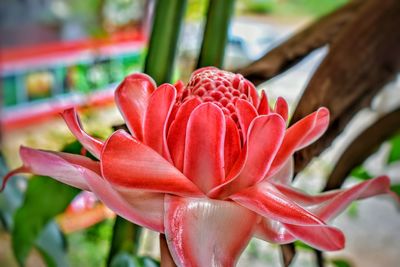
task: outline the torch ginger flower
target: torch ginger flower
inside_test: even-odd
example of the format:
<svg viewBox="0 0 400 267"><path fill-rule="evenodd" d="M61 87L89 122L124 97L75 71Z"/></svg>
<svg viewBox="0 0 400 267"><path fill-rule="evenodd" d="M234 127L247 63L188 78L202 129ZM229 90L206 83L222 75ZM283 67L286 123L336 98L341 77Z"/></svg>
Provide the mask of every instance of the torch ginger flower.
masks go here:
<svg viewBox="0 0 400 267"><path fill-rule="evenodd" d="M132 74L125 79L115 92L116 103L125 120L130 133L123 130L116 131L104 142L89 136L82 128L75 110L71 109L64 111L63 116L69 128L86 149L100 160L95 161L83 156L21 147L20 153L24 165L10 173L7 178L20 171L50 176L59 181L94 193L102 201L119 215L135 223L166 235L168 247L177 266L234 266L240 254L253 236L275 243L282 244L300 240L318 249L325 250L338 250L344 247L345 238L340 230L325 223L346 208L354 200L390 192L388 177L384 176L363 182L349 189L325 193L315 196L310 196L290 187L293 165L292 156L294 152L312 143L323 134L329 123L329 111L322 107L287 129L288 107L284 99L279 97L274 108L270 107L265 93L258 95L254 85L240 75L208 67L195 71L186 87L181 81L174 85L164 84L157 88L153 80L145 74Z"/></svg>

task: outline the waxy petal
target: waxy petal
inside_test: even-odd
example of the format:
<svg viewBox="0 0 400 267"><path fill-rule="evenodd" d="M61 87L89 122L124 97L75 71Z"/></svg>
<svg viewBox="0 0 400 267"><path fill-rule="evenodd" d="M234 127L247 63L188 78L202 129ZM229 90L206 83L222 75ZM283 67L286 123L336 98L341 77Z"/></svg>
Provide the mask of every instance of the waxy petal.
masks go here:
<svg viewBox="0 0 400 267"><path fill-rule="evenodd" d="M278 244L285 244L290 243L295 241L297 239L291 234L290 234L283 224L277 221L272 220L268 218L262 218L262 219L257 225L255 229L254 235L255 237L271 243Z"/></svg>
<svg viewBox="0 0 400 267"><path fill-rule="evenodd" d="M290 187L282 185L275 185L278 190L300 205L308 209L324 221L329 220L334 218L352 203L353 201L381 194L393 194L390 190L390 179L386 176L383 176L365 181L350 188L323 193L318 195L312 196Z"/></svg>
<svg viewBox="0 0 400 267"><path fill-rule="evenodd" d="M268 115L270 111L268 99L266 94L264 90L262 90L261 93L261 98L260 103L257 109L258 115Z"/></svg>
<svg viewBox="0 0 400 267"><path fill-rule="evenodd" d="M66 110L62 113L63 118L71 132L84 147L87 150L93 155L98 158L100 158L101 151L103 147L103 142L89 135L83 130L75 108L71 108Z"/></svg>
<svg viewBox="0 0 400 267"><path fill-rule="evenodd" d="M269 177L268 178L268 182L270 181L275 183L278 184L283 184L285 185L290 184L293 178L294 172L294 162L293 157L290 157L284 165L280 168L278 172L276 172L273 176ZM262 183L264 182L259 182Z"/></svg>
<svg viewBox="0 0 400 267"><path fill-rule="evenodd" d="M274 112L279 114L286 122L288 119L289 110L288 105L285 99L281 97L278 97L275 104Z"/></svg>
<svg viewBox="0 0 400 267"><path fill-rule="evenodd" d="M147 109L150 96L156 88L156 84L151 77L145 74L136 73L126 77L116 90L115 95L115 101L132 135L136 137L138 140L143 141L144 133L144 123L145 113Z"/></svg>
<svg viewBox="0 0 400 267"><path fill-rule="evenodd" d="M238 161L239 165L243 158L243 153L246 154L245 164L239 174L211 191L209 196L213 198L225 198L232 194L255 184L264 178L279 148L283 138L285 130L285 123L279 115L274 114L257 117L252 123L249 131L247 140L240 159ZM231 176L232 172L228 175Z"/></svg>
<svg viewBox="0 0 400 267"><path fill-rule="evenodd" d="M317 248L325 250L335 250L343 248L344 244L344 237L341 231L333 227L327 225L317 217L286 197L281 193L271 184L264 183L252 188L247 189L230 197L231 199L249 209L265 217L282 223L287 230L295 237Z"/></svg>
<svg viewBox="0 0 400 267"><path fill-rule="evenodd" d="M98 174L100 173L100 164L86 157L78 155L59 152L32 149L27 147L20 147L20 156L26 171L37 175L49 176L65 184L85 190L89 190L85 180L82 174L82 169L87 169Z"/></svg>
<svg viewBox="0 0 400 267"><path fill-rule="evenodd" d="M175 103L176 94L176 90L172 85L168 84L164 84L154 91L149 100L149 104L146 113L144 128L144 143L150 147L161 155L169 161L170 157L166 139L167 137L167 124L170 114Z"/></svg>
<svg viewBox="0 0 400 267"><path fill-rule="evenodd" d="M224 165L224 142L226 129L224 116L222 112L216 105L209 103L203 103L196 108L191 114L188 123L186 131L186 139L184 165L184 169L183 173L199 187L205 193L222 182L225 178Z"/></svg>
<svg viewBox="0 0 400 267"><path fill-rule="evenodd" d="M324 133L328 126L329 122L329 111L325 108L320 108L315 112L311 114L299 121L288 129L287 130L284 139L280 148L273 162L269 171L268 176L272 175L278 171L293 153L310 144L320 137Z"/></svg>
<svg viewBox="0 0 400 267"><path fill-rule="evenodd" d="M171 124L168 134L167 141L171 157L175 167L183 173L184 152L185 148L186 130L188 121L191 113L197 106L201 104L200 100L193 98L184 103L179 109L176 115L175 119Z"/></svg>
<svg viewBox="0 0 400 267"><path fill-rule="evenodd" d="M241 146L240 135L236 124L230 117L226 117L225 119L226 123L226 129L224 149L224 164L225 174L228 174L231 170L233 166L240 154L241 150Z"/></svg>
<svg viewBox="0 0 400 267"><path fill-rule="evenodd" d="M82 173L91 191L106 205L120 216L134 223L162 233L164 230L163 220L164 208L164 194L143 192L136 190L132 190L126 195L121 194L110 185L109 182L104 179L93 172L88 170L82 170Z"/></svg>
<svg viewBox="0 0 400 267"><path fill-rule="evenodd" d="M252 121L256 118L257 114L257 112L254 107L253 105L252 105L247 101L240 99L236 102L236 113L238 117L239 121L240 127L242 131L244 139L243 142L247 141L246 140L247 135L249 127Z"/></svg>
<svg viewBox="0 0 400 267"><path fill-rule="evenodd" d="M234 266L239 256L246 246L252 236L253 228L257 218L256 214L232 202L207 199L184 198L165 195L165 231L167 242L175 263L179 266L191 267L194 266L223 266L225 267Z"/></svg>
<svg viewBox="0 0 400 267"><path fill-rule="evenodd" d="M169 162L156 152L150 148L139 142L122 130L118 130L106 141L101 160L102 176L120 191L128 191L134 189L141 189L147 192L152 192L169 193L184 196L202 196L201 191L186 177L173 166Z"/></svg>

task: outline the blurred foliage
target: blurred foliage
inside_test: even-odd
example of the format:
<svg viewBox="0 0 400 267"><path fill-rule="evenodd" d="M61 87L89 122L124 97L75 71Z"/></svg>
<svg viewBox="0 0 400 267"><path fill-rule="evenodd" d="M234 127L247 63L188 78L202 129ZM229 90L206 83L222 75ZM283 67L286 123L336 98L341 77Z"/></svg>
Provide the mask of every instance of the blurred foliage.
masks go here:
<svg viewBox="0 0 400 267"><path fill-rule="evenodd" d="M333 266L338 267L351 267L352 265L351 263L344 259L333 259L331 262Z"/></svg>
<svg viewBox="0 0 400 267"><path fill-rule="evenodd" d="M361 165L353 169L350 175L355 178L362 180L367 180L372 178L375 176L373 176Z"/></svg>
<svg viewBox="0 0 400 267"><path fill-rule="evenodd" d="M388 164L390 164L400 160L400 134L398 134L390 139L389 142L391 147L388 158Z"/></svg>
<svg viewBox="0 0 400 267"><path fill-rule="evenodd" d="M342 5L348 2L348 0L282 0L238 0L243 11L253 13L266 13L279 15L292 16L305 16L309 15L318 17L328 13L336 9Z"/></svg>
<svg viewBox="0 0 400 267"><path fill-rule="evenodd" d="M14 218L14 226L12 230L12 245L14 253L19 263L23 265L35 241L46 226L54 217L64 211L71 201L79 192L79 190L58 182L48 177L40 176L35 176L29 179L27 188L22 206L16 211Z"/></svg>
<svg viewBox="0 0 400 267"><path fill-rule="evenodd" d="M128 253L121 253L116 256L111 263L110 267L159 267L160 263L151 258L147 257L141 257L132 255Z"/></svg>
<svg viewBox="0 0 400 267"><path fill-rule="evenodd" d="M113 219L109 219L94 225L84 230L69 234L66 236L68 245L68 257L70 266L75 266L96 267L105 266L110 246L110 242L112 237L112 233L114 221Z"/></svg>

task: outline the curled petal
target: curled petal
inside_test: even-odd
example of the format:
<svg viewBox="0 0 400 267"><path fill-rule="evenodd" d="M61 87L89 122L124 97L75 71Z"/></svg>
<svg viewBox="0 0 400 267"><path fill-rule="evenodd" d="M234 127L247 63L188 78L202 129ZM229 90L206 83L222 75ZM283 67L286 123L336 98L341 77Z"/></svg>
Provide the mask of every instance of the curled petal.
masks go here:
<svg viewBox="0 0 400 267"><path fill-rule="evenodd" d="M269 171L268 176L271 176L279 170L287 160L295 152L310 144L320 137L324 133L327 128L329 124L329 111L325 108L320 108L315 112L302 119L292 126L286 131L284 139L280 148L275 158Z"/></svg>
<svg viewBox="0 0 400 267"><path fill-rule="evenodd" d="M269 181L273 182L277 184L281 184L285 185L290 184L293 178L294 172L294 162L293 157L290 157L284 165L280 168L278 172L276 172L273 176L269 177L268 176L268 181Z"/></svg>
<svg viewBox="0 0 400 267"><path fill-rule="evenodd" d="M248 130L251 123L256 117L257 116L257 112L253 106L247 101L240 99L236 102L236 107L237 115L238 117L241 130L242 130L243 136L245 139L247 136ZM244 143L247 140L243 140Z"/></svg>
<svg viewBox="0 0 400 267"><path fill-rule="evenodd" d="M224 158L225 166L224 164L225 174L228 174L231 170L235 162L239 156L240 155L241 147L240 135L236 124L230 117L225 117L226 125L225 143L224 146Z"/></svg>
<svg viewBox="0 0 400 267"><path fill-rule="evenodd" d="M333 227L326 225L323 221L294 202L282 194L272 185L264 183L245 190L230 197L231 199L249 209L267 218L280 222L289 232L293 236L319 249L326 250L337 250L343 248L344 244L344 236L341 231Z"/></svg>
<svg viewBox="0 0 400 267"><path fill-rule="evenodd" d="M275 155L279 148L283 138L285 129L285 123L279 115L275 114L263 116L258 117L253 121L249 131L247 141L237 164L240 164L245 157L245 162L243 167L236 177L228 177L228 181L222 184L210 192L209 196L215 198L225 198L234 193L239 191L244 188L251 186L263 179L267 172L273 160ZM229 176L233 175L232 170ZM233 171L236 170L234 165Z"/></svg>
<svg viewBox="0 0 400 267"><path fill-rule="evenodd" d="M126 123L128 128L132 135L136 137L138 140L143 141L143 137L144 123L145 113L147 109L149 99L152 93L156 88L156 84L150 76L143 74L139 73L135 73L126 77L116 90L115 95L115 100L118 107Z"/></svg>
<svg viewBox="0 0 400 267"><path fill-rule="evenodd" d="M261 98L260 103L257 109L258 115L268 115L270 111L268 99L266 94L264 90L262 90L261 93Z"/></svg>
<svg viewBox="0 0 400 267"><path fill-rule="evenodd" d="M288 120L288 109L289 111L288 105L285 99L281 97L278 97L275 105L274 112L277 113L286 121Z"/></svg>
<svg viewBox="0 0 400 267"><path fill-rule="evenodd" d="M182 105L177 112L175 119L172 123L169 129L167 140L168 146L174 166L182 172L183 172L184 152L185 148L186 130L188 121L191 113L197 106L201 104L200 100L194 98L189 100L182 104Z"/></svg>
<svg viewBox="0 0 400 267"><path fill-rule="evenodd" d="M119 191L129 191L133 189L141 189L146 192L150 192L169 193L184 196L202 196L201 191L186 177L173 166L165 159L155 151L134 139L134 138L122 130L118 130L107 141L104 148L101 159L101 165L103 177L110 182L113 186L117 186Z"/></svg>
<svg viewBox="0 0 400 267"><path fill-rule="evenodd" d="M198 186L205 193L222 182L225 178L224 167L224 141L226 128L224 116L222 112L216 105L209 103L203 103L194 110L190 116L187 127L186 134L186 140L184 164L184 174Z"/></svg>
<svg viewBox="0 0 400 267"><path fill-rule="evenodd" d="M144 129L144 143L153 149L165 158L170 160L170 157L166 139L167 131L167 125L168 119L174 105L176 96L176 90L172 85L168 84L164 84L154 91L149 100L149 104L146 113Z"/></svg>
<svg viewBox="0 0 400 267"><path fill-rule="evenodd" d="M100 167L99 163L83 156L59 152L55 152L42 150L38 150L26 147L20 147L20 156L23 162L23 171L38 175L49 176L65 184L85 190L89 190L81 171L84 169L88 169L95 173L100 174Z"/></svg>
<svg viewBox="0 0 400 267"><path fill-rule="evenodd" d="M177 94L180 94L183 90L185 86L185 84L180 80L178 80L174 85L175 89L176 87Z"/></svg>
<svg viewBox="0 0 400 267"><path fill-rule="evenodd" d="M304 206L315 214L324 221L332 219L335 217L351 204L352 201L369 197L381 194L393 194L390 190L390 179L386 176L383 176L371 179L356 185L348 189L337 190L324 193L314 196L312 196L290 187L282 185L276 185L277 189L300 205Z"/></svg>
<svg viewBox="0 0 400 267"><path fill-rule="evenodd" d="M253 231L253 227L257 218L256 214L232 202L207 199L184 198L167 195L165 197L165 231L167 242L175 263L179 266L234 266L238 258L251 238Z"/></svg>
<svg viewBox="0 0 400 267"><path fill-rule="evenodd" d="M98 158L100 157L101 151L103 147L103 142L89 135L83 130L75 108L71 108L66 110L62 113L63 118L65 121L68 127L73 134L77 139L84 147L86 149L93 155Z"/></svg>
<svg viewBox="0 0 400 267"><path fill-rule="evenodd" d="M106 205L120 216L132 222L148 228L162 233L164 230L163 222L164 198L164 194L141 192L138 190L131 190L128 194L124 195L120 193L111 186L108 181L99 176L95 173L89 170L82 170L82 174L86 181L91 191Z"/></svg>
<svg viewBox="0 0 400 267"><path fill-rule="evenodd" d="M278 244L285 244L290 243L295 241L297 239L292 235L291 235L282 223L264 217L256 226L254 235L258 238L271 243Z"/></svg>

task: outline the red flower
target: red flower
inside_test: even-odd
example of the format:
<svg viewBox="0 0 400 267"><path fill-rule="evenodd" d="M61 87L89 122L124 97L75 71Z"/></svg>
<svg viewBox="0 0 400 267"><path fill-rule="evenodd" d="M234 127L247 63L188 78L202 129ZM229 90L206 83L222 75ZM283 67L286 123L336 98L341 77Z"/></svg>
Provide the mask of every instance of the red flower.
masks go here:
<svg viewBox="0 0 400 267"><path fill-rule="evenodd" d="M144 74L134 74L127 77L115 92L115 100L131 133L120 130L116 131L104 143L86 134L81 127L75 109L67 110L62 114L71 131L87 150L97 157L99 162L82 156L22 147L20 153L24 166L11 173L26 172L50 176L64 183L92 192L119 215L133 222L166 235L168 245L175 262L180 266L232 266L253 235L270 242L282 244L298 239L321 250L337 250L344 247L344 237L341 231L325 223L344 209L353 200L389 192L389 179L385 176L364 182L349 189L325 193L317 196L309 196L290 187L293 165L292 156L294 152L308 145L321 136L328 126L329 114L327 109L321 108L287 129L288 106L284 99L279 98L274 108L270 108L264 91L259 98L254 86L240 75L209 67L195 71L186 87L181 81L174 85L164 84L157 88L153 80Z"/></svg>

